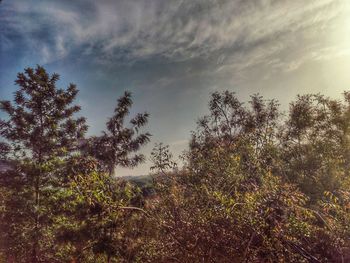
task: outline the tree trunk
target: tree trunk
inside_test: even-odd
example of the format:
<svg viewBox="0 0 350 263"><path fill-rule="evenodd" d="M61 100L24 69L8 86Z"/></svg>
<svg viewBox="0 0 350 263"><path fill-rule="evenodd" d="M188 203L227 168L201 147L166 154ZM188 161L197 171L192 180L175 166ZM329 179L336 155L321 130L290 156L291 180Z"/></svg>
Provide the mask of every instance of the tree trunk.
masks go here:
<svg viewBox="0 0 350 263"><path fill-rule="evenodd" d="M34 238L33 247L32 263L37 263L38 261L38 253L39 233L39 208L40 202L39 185L40 181L39 180L39 174L36 179L35 186L35 214L36 212L35 219Z"/></svg>
<svg viewBox="0 0 350 263"><path fill-rule="evenodd" d="M41 155L40 153L39 160L39 170L36 176L35 185L35 214L36 212L35 219L34 238L33 246L32 263L36 263L39 262L38 254L39 244L39 239L40 219L40 179L42 171L41 170L42 164Z"/></svg>

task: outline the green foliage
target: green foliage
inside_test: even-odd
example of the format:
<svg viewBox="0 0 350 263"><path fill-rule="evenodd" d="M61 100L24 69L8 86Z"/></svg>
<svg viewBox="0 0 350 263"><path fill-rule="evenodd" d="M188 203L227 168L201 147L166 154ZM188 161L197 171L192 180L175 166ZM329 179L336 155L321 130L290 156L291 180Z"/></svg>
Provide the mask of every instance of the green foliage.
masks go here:
<svg viewBox="0 0 350 263"><path fill-rule="evenodd" d="M13 151L20 152L21 156L27 156L36 160L44 161L55 156L62 156L68 151L74 150L77 145L77 139L82 138L87 129L84 118L73 119L73 114L79 111L80 107L75 105L71 106L78 92L74 84L70 84L66 91L55 87L60 75L54 74L50 76L43 67L38 66L35 70L31 68L27 68L24 73L19 73L17 77L16 83L20 88L15 92L13 104L9 101L0 101L0 109L7 114L9 118L8 120L1 120L0 124L1 130L1 135L11 143Z"/></svg>
<svg viewBox="0 0 350 263"><path fill-rule="evenodd" d="M124 181L115 179L106 174L95 172L88 174L76 174L66 190L62 192L57 201L62 204L55 223L58 227L57 236L59 242L62 247L68 250L65 254L66 260L72 257L83 262L95 262L99 258L131 258L133 255L133 248L130 243L133 237L137 237L137 233L132 233L131 230L135 215L132 212L133 208L131 204L139 194L138 189Z"/></svg>
<svg viewBox="0 0 350 263"><path fill-rule="evenodd" d="M281 150L284 165L283 167L285 175L290 181L299 185L301 190L310 196L312 202L317 202L323 195L325 191L333 192L340 188L343 180L349 176L349 125L350 107L348 93L344 93L345 103L327 98L320 95L311 95L299 96L296 102L291 103L289 119L287 121L282 135L281 142L283 146Z"/></svg>
<svg viewBox="0 0 350 263"><path fill-rule="evenodd" d="M277 102L254 94L246 105L240 101L230 91L213 93L209 105L209 114L199 120L197 129L193 132L188 151L183 155L184 167L178 168L167 145L156 144L151 154L153 176L121 179L113 176L115 166L134 167L146 158L138 151L150 140L150 134L141 132L148 120L148 113L138 114L125 125L132 105L131 93L126 92L118 101L114 114L107 123L106 130L101 137L83 138L87 128L84 118L72 118L81 108L72 104L78 92L72 83L66 90L56 88L57 74L50 75L40 66L19 74L16 82L19 86L13 102L1 101L0 106L9 118L0 122L0 158L5 164L0 176L0 262L218 262L348 262L350 258L350 175L350 94L345 92L343 101L333 100L320 95L303 95L290 104L289 113L284 116L280 113Z"/></svg>
<svg viewBox="0 0 350 263"><path fill-rule="evenodd" d="M148 121L149 115L148 113L139 113L129 121L130 127L125 126L126 119L130 112L130 108L132 104L131 92L126 92L123 96L118 99L118 102L113 115L106 124L106 130L102 136L91 138L85 146L87 152L98 160L99 160L102 166L102 170L107 171L111 176L114 172L115 166L129 167L133 167L144 161L145 157L141 154L136 154L142 146L149 142L151 136L148 132L140 133L140 129L146 125Z"/></svg>
<svg viewBox="0 0 350 263"><path fill-rule="evenodd" d="M151 156L151 160L153 164L150 168L152 170L150 171L155 170L159 173L165 173L167 170L176 168L177 167L177 163L173 161L173 157L169 150L169 146L167 145L163 145L163 143L157 143L159 144L155 144L154 148L152 149Z"/></svg>
<svg viewBox="0 0 350 263"><path fill-rule="evenodd" d="M348 133L349 115L348 96L345 92L345 103L328 99L318 95L301 96L291 104L290 114L286 119L282 119L275 101L265 101L260 96L254 95L246 108L231 92L213 93L210 103L210 114L198 121L198 130L194 132L189 152L185 156L187 163L184 169L162 181L158 181L156 185L158 197L150 206L152 215L151 226L159 225L158 231L150 234L152 240L144 247L148 253L146 259L150 262L345 262L349 260L348 201L347 185L350 179L347 175Z"/></svg>
<svg viewBox="0 0 350 263"><path fill-rule="evenodd" d="M2 174L2 182L1 186L9 192L8 199L4 202L9 202L7 209L3 212L4 222L2 226L6 226L5 233L1 242L5 242L10 245L5 253L8 258L15 258L19 262L28 262L30 257L32 262L47 261L53 244L50 226L51 218L51 211L47 204L59 180L55 175L60 158L66 158L69 154L77 149L78 140L82 138L87 129L84 118L73 119L73 115L80 110L80 106L72 105L78 91L74 85L70 84L66 90L56 88L56 83L60 77L56 74L49 75L43 67L37 66L37 69L27 68L24 73L18 73L16 83L20 88L15 92L13 103L6 101L0 101L0 109L8 115L8 120L0 120L0 133L7 141L11 147L6 149L15 157L16 169Z"/></svg>

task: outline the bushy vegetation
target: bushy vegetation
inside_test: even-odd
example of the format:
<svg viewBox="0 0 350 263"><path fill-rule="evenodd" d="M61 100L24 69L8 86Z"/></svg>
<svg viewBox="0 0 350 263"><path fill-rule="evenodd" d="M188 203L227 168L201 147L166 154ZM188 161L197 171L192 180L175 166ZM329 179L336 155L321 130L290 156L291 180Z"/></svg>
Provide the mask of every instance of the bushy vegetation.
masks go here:
<svg viewBox="0 0 350 263"><path fill-rule="evenodd" d="M244 104L231 92L216 92L211 95L208 115L199 119L197 128L192 134L188 150L181 156L183 167L178 166L166 145L157 144L151 153L152 169L150 179L131 181L113 176L116 167L134 167L146 159L138 152L150 139L150 134L144 131L149 117L147 113L141 113L132 118L128 117L132 102L131 94L127 92L120 98L102 136L86 137L87 128L84 117L75 117L81 107L73 105L78 91L72 83L67 89L56 88L58 74L49 75L42 66L18 74L16 82L20 88L15 92L13 101L0 101L1 110L9 116L0 122L0 155L10 168L0 173L0 262L199 262L350 262L350 256L350 169L350 93L344 92L344 100L334 100L318 94L302 95L292 102L287 113L281 112L277 101L253 95L248 103Z"/></svg>

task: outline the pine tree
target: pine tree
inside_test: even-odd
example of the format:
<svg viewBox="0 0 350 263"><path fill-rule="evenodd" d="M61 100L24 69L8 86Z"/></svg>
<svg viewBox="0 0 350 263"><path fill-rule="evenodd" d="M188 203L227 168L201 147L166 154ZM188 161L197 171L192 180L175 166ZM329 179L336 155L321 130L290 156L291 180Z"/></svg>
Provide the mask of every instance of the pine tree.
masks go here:
<svg viewBox="0 0 350 263"><path fill-rule="evenodd" d="M77 88L74 84L70 84L66 90L57 88L56 84L59 79L59 75L55 74L49 75L43 67L38 66L34 69L30 68L25 69L24 73L19 73L15 82L20 87L14 94L14 102L6 101L0 101L0 109L8 115L8 119L4 120L0 120L0 134L11 146L11 151L18 161L22 164L19 170L26 178L20 181L27 185L25 191L32 193L33 200L31 208L34 220L31 235L31 262L41 262L40 242L43 225L43 221L42 217L43 213L42 203L45 196L44 189L50 189L52 180L55 175L49 165L54 160L66 158L71 153L77 150L78 145L87 130L84 117L74 118L74 114L80 111L80 107L72 104L78 92Z"/></svg>
<svg viewBox="0 0 350 263"><path fill-rule="evenodd" d="M114 174L115 166L128 167L134 167L145 160L144 155L137 153L143 145L149 142L151 134L147 132L140 133L140 129L146 125L148 121L149 115L148 113L139 113L129 121L129 127L125 125L126 119L129 115L132 102L131 92L125 92L123 96L118 99L117 107L115 108L114 115L110 118L106 124L106 131L104 131L102 136L98 137L94 137L90 139L87 151L99 161L103 170L107 172L111 175Z"/></svg>

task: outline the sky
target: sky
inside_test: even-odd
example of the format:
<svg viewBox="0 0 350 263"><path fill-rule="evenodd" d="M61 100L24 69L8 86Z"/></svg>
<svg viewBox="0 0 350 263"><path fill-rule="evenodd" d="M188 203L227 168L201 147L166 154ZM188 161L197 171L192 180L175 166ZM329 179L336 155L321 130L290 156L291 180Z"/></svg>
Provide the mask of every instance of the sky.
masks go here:
<svg viewBox="0 0 350 263"><path fill-rule="evenodd" d="M251 94L259 93L268 99L276 98L280 101L282 109L288 109L288 103L295 99L297 94L320 93L339 99L343 90L350 90L350 0L344 0L98 0L3 0L0 4L0 99L10 99L17 88L14 83L17 73L28 67L34 67L38 64L42 65L51 73L60 73L59 87L65 87L70 83L75 83L80 91L76 102L83 107L81 114L88 118L89 135L99 135L104 128L107 118L112 115L117 99L126 90L133 92L134 104L131 114L146 111L151 115L147 130L153 135L152 140L143 151L148 156L155 142L165 142L176 156L186 149L191 130L195 129L197 119L207 113L207 105L211 91L233 90L242 101L248 101ZM149 173L149 161L134 169L117 169L117 175L140 175Z"/></svg>

